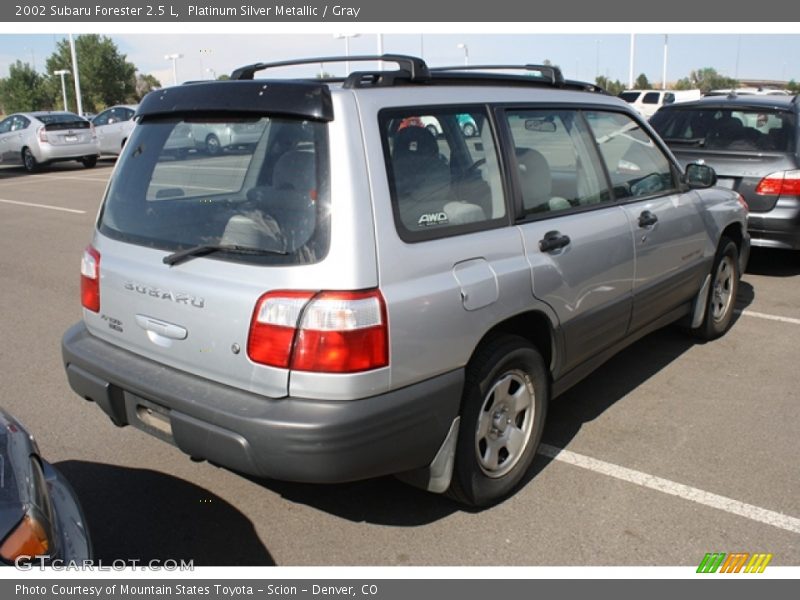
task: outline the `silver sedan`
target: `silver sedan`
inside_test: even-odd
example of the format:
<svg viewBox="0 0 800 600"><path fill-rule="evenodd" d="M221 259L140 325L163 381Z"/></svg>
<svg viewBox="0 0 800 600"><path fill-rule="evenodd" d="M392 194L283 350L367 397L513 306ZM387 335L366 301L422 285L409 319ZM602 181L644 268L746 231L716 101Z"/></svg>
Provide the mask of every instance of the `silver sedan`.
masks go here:
<svg viewBox="0 0 800 600"><path fill-rule="evenodd" d="M119 155L136 123L133 119L137 105L117 105L104 110L90 120L95 128L101 155Z"/></svg>
<svg viewBox="0 0 800 600"><path fill-rule="evenodd" d="M75 114L67 112L43 112L15 113L5 118L0 124L0 164L22 165L29 172L35 172L44 164L58 161L77 160L88 168L95 167L99 153L99 148L94 128L90 122Z"/></svg>

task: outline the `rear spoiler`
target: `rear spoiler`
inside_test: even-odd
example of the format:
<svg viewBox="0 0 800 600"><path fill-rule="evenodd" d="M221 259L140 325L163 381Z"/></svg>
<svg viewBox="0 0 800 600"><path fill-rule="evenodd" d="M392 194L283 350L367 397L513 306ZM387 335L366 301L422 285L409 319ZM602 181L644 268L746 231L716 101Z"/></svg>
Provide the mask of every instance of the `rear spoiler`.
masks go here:
<svg viewBox="0 0 800 600"><path fill-rule="evenodd" d="M137 110L136 117L146 118L186 113L249 114L263 114L290 116L320 121L333 121L333 107L330 92L326 84L294 80L243 80L235 81L194 82L154 91L145 96Z"/></svg>

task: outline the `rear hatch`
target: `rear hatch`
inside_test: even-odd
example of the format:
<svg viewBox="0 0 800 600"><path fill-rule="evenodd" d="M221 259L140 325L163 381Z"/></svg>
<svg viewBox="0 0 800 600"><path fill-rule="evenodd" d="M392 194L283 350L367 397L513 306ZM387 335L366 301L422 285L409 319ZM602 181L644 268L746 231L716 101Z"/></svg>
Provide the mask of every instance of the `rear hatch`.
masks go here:
<svg viewBox="0 0 800 600"><path fill-rule="evenodd" d="M76 115L55 113L48 115L42 115L37 117L44 125L44 130L46 137L48 143L54 146L65 146L90 143L94 140L95 136L92 126L88 121Z"/></svg>
<svg viewBox="0 0 800 600"><path fill-rule="evenodd" d="M733 189L743 195L752 213L767 212L774 208L780 195L776 193L781 187L764 179L780 179L798 169L796 150L797 124L795 114L789 110L769 106L719 105L700 104L682 108L661 109L650 121L683 166L692 162L704 161L716 170L719 186Z"/></svg>
<svg viewBox="0 0 800 600"><path fill-rule="evenodd" d="M255 364L249 359L247 346L253 314L260 297L270 290L313 289L314 282L303 276L304 269L323 260L329 248L329 156L325 108L316 103L295 100L291 109L281 102L247 105L246 93L252 86L236 86L245 93L232 110L223 85L220 92L208 97L202 90L187 98L194 110L184 109L175 87L168 94L171 105L153 107L146 99L140 110L140 122L126 145L112 179L99 218L92 256L84 255L83 274L92 273L91 262L98 262L99 296L97 310L84 310L84 319L91 333L116 345L156 361L216 381L274 397L287 395L289 370ZM195 126L245 128L253 137L253 144L213 154L186 144L186 132Z"/></svg>

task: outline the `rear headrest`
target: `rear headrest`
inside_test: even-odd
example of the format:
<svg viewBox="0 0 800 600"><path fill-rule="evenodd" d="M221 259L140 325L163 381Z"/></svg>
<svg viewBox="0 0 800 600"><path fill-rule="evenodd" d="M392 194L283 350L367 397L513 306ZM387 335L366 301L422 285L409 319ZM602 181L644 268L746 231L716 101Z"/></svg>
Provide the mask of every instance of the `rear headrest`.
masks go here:
<svg viewBox="0 0 800 600"><path fill-rule="evenodd" d="M433 134L423 127L413 126L409 126L399 131L395 137L394 148L394 155L395 159L411 156L426 157L437 157L439 153L439 149L438 144Z"/></svg>
<svg viewBox="0 0 800 600"><path fill-rule="evenodd" d="M305 194L317 189L316 178L316 164L314 152L301 150L293 150L282 155L275 164L273 175L273 185L276 189L293 190Z"/></svg>
<svg viewBox="0 0 800 600"><path fill-rule="evenodd" d="M552 178L549 165L543 154L536 150L528 148L516 148L516 154L524 208L529 209L546 203L550 200L552 189Z"/></svg>

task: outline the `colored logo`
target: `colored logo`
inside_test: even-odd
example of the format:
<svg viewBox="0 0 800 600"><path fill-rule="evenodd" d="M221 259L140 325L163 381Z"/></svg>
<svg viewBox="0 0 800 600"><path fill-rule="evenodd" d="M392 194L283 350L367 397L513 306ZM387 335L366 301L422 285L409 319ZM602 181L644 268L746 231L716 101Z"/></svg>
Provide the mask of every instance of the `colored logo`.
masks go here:
<svg viewBox="0 0 800 600"><path fill-rule="evenodd" d="M707 553L697 568L697 573L763 573L773 556L772 554L762 553L749 554L749 553Z"/></svg>

